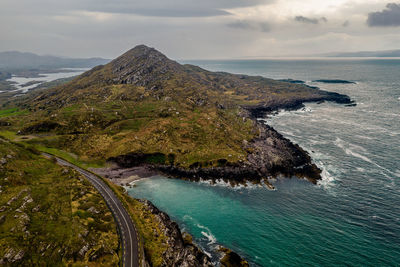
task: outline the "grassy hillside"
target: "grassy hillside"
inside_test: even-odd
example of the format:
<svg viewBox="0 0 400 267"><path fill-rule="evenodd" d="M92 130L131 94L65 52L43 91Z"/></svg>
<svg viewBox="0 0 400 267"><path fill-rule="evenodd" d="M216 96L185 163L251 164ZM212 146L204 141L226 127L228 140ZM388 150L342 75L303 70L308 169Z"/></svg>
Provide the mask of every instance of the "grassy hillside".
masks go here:
<svg viewBox="0 0 400 267"><path fill-rule="evenodd" d="M72 169L60 167L51 161L24 148L0 139L0 263L7 265L23 266L44 265L59 266L72 264L76 266L90 266L117 265L119 261L119 250L118 237L113 217L102 198L92 186L79 174Z"/></svg>
<svg viewBox="0 0 400 267"><path fill-rule="evenodd" d="M158 154L156 158L152 157L148 163L169 164L186 168L193 166L212 167L219 166L221 162L234 163L245 162L251 150L245 145L260 136L260 129L249 117L248 111L273 110L282 107L293 107L305 101L333 100L338 102L350 100L344 96L323 91L303 85L277 81L260 77L210 72L195 66L178 64L154 49L143 46L138 46L104 66L99 66L83 74L67 84L45 90L40 90L6 105L8 109L1 111L4 115L0 120L1 130L16 133L27 138L29 143L39 147L50 147L70 153L80 160L101 163L110 158L130 153L147 154ZM284 160L278 155L272 157L277 162ZM11 112L9 107L16 108Z"/></svg>
<svg viewBox="0 0 400 267"><path fill-rule="evenodd" d="M39 155L37 151L31 148L26 148L24 143L12 143L0 138L0 265L15 266L117 266L122 253L113 217L101 196L87 180L73 169L59 166L52 161ZM125 204L135 223L148 262L153 266L161 266L164 259L164 254L168 246L164 228L157 217L147 209L143 203L128 196L121 187L107 183ZM81 162L74 163L82 166Z"/></svg>

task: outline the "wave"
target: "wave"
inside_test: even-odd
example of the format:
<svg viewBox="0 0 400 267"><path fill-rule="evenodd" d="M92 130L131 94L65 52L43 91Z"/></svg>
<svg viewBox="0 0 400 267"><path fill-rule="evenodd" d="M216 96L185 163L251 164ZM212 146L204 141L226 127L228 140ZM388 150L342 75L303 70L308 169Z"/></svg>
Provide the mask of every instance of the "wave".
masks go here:
<svg viewBox="0 0 400 267"><path fill-rule="evenodd" d="M294 132L288 131L284 131L282 130L279 132L285 136L289 136L296 137L296 134L292 133Z"/></svg>
<svg viewBox="0 0 400 267"><path fill-rule="evenodd" d="M363 160L369 163L374 165L380 169L386 172L387 174L381 173L391 181L393 181L391 175L395 174L394 172L384 167L373 161L367 157L356 152L349 148L347 147L357 148L361 150L366 151L363 147L357 145L351 144L345 144L345 142L341 139L339 138L338 137L334 143L340 148L348 155L350 155Z"/></svg>
<svg viewBox="0 0 400 267"><path fill-rule="evenodd" d="M217 241L216 237L213 235L209 228L198 223L197 222L196 226L201 229L205 230L206 231L201 231L201 234L208 239L208 241L207 245L211 245L216 243Z"/></svg>
<svg viewBox="0 0 400 267"><path fill-rule="evenodd" d="M236 184L232 185L231 183L227 182L222 179L216 179L215 181L209 180L200 179L199 182L199 183L204 184L210 186L217 187L217 186L226 188L234 190L248 189L252 189L263 188L263 187L267 188L267 184L266 186L265 183L261 182L261 184L253 184L252 182L248 181L247 180L245 184Z"/></svg>
<svg viewBox="0 0 400 267"><path fill-rule="evenodd" d="M366 171L364 168L360 167L356 167L356 170L363 173Z"/></svg>
<svg viewBox="0 0 400 267"><path fill-rule="evenodd" d="M184 221L194 221L193 217L192 217L189 215L184 215L183 218Z"/></svg>
<svg viewBox="0 0 400 267"><path fill-rule="evenodd" d="M142 177L144 178L140 178L133 181L128 184L131 186L137 185L135 184L150 178L151 177Z"/></svg>
<svg viewBox="0 0 400 267"><path fill-rule="evenodd" d="M328 168L321 162L315 164L322 170L321 176L323 178L317 182L317 185L323 188L328 190L332 188L333 188L337 181L337 177L332 174L332 171L328 170Z"/></svg>
<svg viewBox="0 0 400 267"><path fill-rule="evenodd" d="M207 232L201 231L201 234L207 238L209 242L208 241L207 245L215 244L217 240L214 235L211 234Z"/></svg>
<svg viewBox="0 0 400 267"><path fill-rule="evenodd" d="M211 245L216 243L217 241L216 237L214 236L209 228L201 224L191 216L186 214L186 215L183 216L183 220L187 222L189 221L194 225L204 231L201 231L201 234L205 237L206 237L208 241L207 245Z"/></svg>
<svg viewBox="0 0 400 267"><path fill-rule="evenodd" d="M372 140L377 139L369 136L360 135L356 135L356 137L363 139L370 140Z"/></svg>
<svg viewBox="0 0 400 267"><path fill-rule="evenodd" d="M363 160L369 163L371 163L373 164L372 160L371 160L367 157L356 152L345 146L344 141L341 139L339 138L338 137L334 143L337 147L341 148L347 155L351 155L352 156ZM356 145L350 144L347 146L353 147L357 147L362 148ZM364 147L363 150L365 151Z"/></svg>

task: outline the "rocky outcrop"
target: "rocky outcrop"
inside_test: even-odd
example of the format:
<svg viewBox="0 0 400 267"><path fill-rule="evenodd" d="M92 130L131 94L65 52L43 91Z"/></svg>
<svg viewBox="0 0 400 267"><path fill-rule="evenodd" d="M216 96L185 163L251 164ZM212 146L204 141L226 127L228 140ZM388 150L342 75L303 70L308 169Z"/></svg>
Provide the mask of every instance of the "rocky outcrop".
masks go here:
<svg viewBox="0 0 400 267"><path fill-rule="evenodd" d="M176 62L168 59L166 56L153 48L148 47L144 45L140 45L130 50L111 62L114 83L123 84L131 84L156 89L158 83L167 80L171 78L171 73L178 73L183 71L182 66Z"/></svg>
<svg viewBox="0 0 400 267"><path fill-rule="evenodd" d="M319 80L314 80L313 82L325 83L332 84L357 84L354 82L345 80L335 79L321 79Z"/></svg>
<svg viewBox="0 0 400 267"><path fill-rule="evenodd" d="M265 179L282 175L286 177L296 176L307 179L314 184L321 178L320 174L321 172L316 165L312 163L309 154L300 147L289 140L285 138L271 127L266 125L259 124L260 133L258 137L250 142L246 142L243 144L248 153L246 162L231 163L223 159L219 160L223 166L219 167L205 168L198 166L187 169L171 165L155 166L153 167L167 175L175 177L193 180L197 181L201 179L214 180L222 179L232 184L243 183L247 181L260 182Z"/></svg>
<svg viewBox="0 0 400 267"><path fill-rule="evenodd" d="M219 251L223 253L223 257L221 258L220 263L222 267L249 267L249 265L247 261L240 257L241 256L231 250L220 246Z"/></svg>
<svg viewBox="0 0 400 267"><path fill-rule="evenodd" d="M271 127L261 123L257 123L259 133L258 137L249 142L243 141L243 147L248 152L247 161L232 163L225 159L219 159L217 167L204 167L200 163L191 165L190 168L183 168L172 164L172 159L169 164L152 164L145 160L154 157L154 154L145 154L131 153L109 159L122 167L130 167L140 165L146 165L160 172L165 175L177 178L186 179L197 181L201 179L215 181L221 179L232 184L244 183L248 181L256 182L260 182L265 179L282 175L288 177L295 176L307 179L314 184L321 178L320 174L321 170L313 163L309 154L300 147L284 137ZM166 156L157 154L157 158L161 158L166 159Z"/></svg>
<svg viewBox="0 0 400 267"><path fill-rule="evenodd" d="M144 205L147 210L154 214L158 221L164 234L167 238L167 250L164 252L163 257L162 266L175 267L175 266L190 267L210 267L214 265L211 262L209 257L205 254L195 245L191 243L185 242L182 236L181 232L177 223L171 220L167 214L161 211L153 205L150 201L146 200L140 200Z"/></svg>
<svg viewBox="0 0 400 267"><path fill-rule="evenodd" d="M258 105L248 106L242 107L249 112L249 116L253 119L262 118L271 113L282 109L287 110L295 110L304 107L304 103L316 102L319 103L326 101L332 102L340 104L350 105L354 105L355 103L349 96L333 92L330 92L319 90L319 94L311 97L305 97L277 99ZM305 86L312 88L314 88L306 85ZM313 87L317 89L319 88Z"/></svg>

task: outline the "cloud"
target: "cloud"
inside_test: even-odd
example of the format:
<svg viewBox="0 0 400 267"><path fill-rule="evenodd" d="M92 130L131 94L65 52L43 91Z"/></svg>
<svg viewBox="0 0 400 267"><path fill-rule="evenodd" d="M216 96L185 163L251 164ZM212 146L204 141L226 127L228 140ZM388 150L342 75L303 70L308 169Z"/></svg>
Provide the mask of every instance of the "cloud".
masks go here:
<svg viewBox="0 0 400 267"><path fill-rule="evenodd" d="M255 6L262 4L269 4L275 0L248 0L244 1L240 0L200 0L202 1L194 0L165 0L161 1L157 0L148 0L144 1L140 0L117 0L113 1L105 0L91 0L83 8L92 11L127 14L134 14L143 16L166 17L208 17L226 15L231 14L225 10L230 9Z"/></svg>
<svg viewBox="0 0 400 267"><path fill-rule="evenodd" d="M269 23L267 22L261 22L245 20L240 20L227 24L227 26L236 29L249 30L265 32L269 32L271 31L271 27Z"/></svg>
<svg viewBox="0 0 400 267"><path fill-rule="evenodd" d="M297 22L309 24L319 24L319 19L314 18L310 18L302 16L297 16L293 19ZM325 18L324 18L325 20L327 19Z"/></svg>
<svg viewBox="0 0 400 267"><path fill-rule="evenodd" d="M325 17L321 17L320 20L321 21L327 23L328 21L329 20Z"/></svg>
<svg viewBox="0 0 400 267"><path fill-rule="evenodd" d="M383 27L400 26L400 4L393 3L389 3L384 10L376 12L369 13L368 16L367 22L368 26L373 27Z"/></svg>
<svg viewBox="0 0 400 267"><path fill-rule="evenodd" d="M5 9L12 9L19 14L24 13L31 14L46 14L59 15L64 13L82 11L107 13L116 14L129 14L142 16L155 17L210 17L221 16L230 14L227 10L238 8L252 7L260 5L266 5L278 0L185 0L111 0L71 0L65 1L43 0L37 0L33 1L29 0L2 0L0 12Z"/></svg>
<svg viewBox="0 0 400 267"><path fill-rule="evenodd" d="M226 58L246 56L270 56L319 53L355 49L366 50L387 50L396 49L400 40L399 28L370 28L366 23L368 12L382 13L387 3L395 2L399 5L400 0L227 0L68 0L0 0L0 24L8 27L0 27L0 50L16 50L29 51L41 54L51 54L74 57L102 56L112 58L140 43L155 47L173 58ZM328 33L346 34L340 38L318 39ZM387 10L393 12L394 6L390 5ZM347 19L352 24L347 28Z"/></svg>
<svg viewBox="0 0 400 267"><path fill-rule="evenodd" d="M224 15L229 15L230 13L226 11L217 9L208 9L204 8L202 9L168 8L162 8L164 9L156 8L140 8L142 9L127 10L118 12L123 13L128 13L140 15L144 16L163 17L208 17Z"/></svg>
<svg viewBox="0 0 400 267"><path fill-rule="evenodd" d="M260 28L262 32L269 32L271 31L271 27L269 23L267 22L262 22L260 23L259 24Z"/></svg>
<svg viewBox="0 0 400 267"><path fill-rule="evenodd" d="M239 29L243 29L247 30L250 29L254 29L254 25L252 25L249 21L241 20L242 21L237 21L227 24L228 27Z"/></svg>

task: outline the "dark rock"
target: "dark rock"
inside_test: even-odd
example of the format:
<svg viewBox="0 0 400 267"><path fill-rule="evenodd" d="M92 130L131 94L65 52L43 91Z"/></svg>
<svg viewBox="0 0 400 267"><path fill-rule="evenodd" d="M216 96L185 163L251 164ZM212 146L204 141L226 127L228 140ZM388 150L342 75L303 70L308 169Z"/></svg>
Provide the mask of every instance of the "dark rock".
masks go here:
<svg viewBox="0 0 400 267"><path fill-rule="evenodd" d="M153 48L148 47L144 45L139 45L119 57L111 62L112 70L114 77L112 82L120 84L132 84L145 87L152 91L156 91L162 88L160 85L162 81L169 80L171 72L176 73L182 71L182 68L180 64L167 58L166 56Z"/></svg>
<svg viewBox="0 0 400 267"><path fill-rule="evenodd" d="M249 265L247 261L241 258L238 254L234 252L229 249L222 247L221 248L220 246L219 251L223 253L224 255L220 261L222 267L249 267Z"/></svg>
<svg viewBox="0 0 400 267"><path fill-rule="evenodd" d="M0 224L4 223L6 218L6 215L2 215L1 217L0 215Z"/></svg>
<svg viewBox="0 0 400 267"><path fill-rule="evenodd" d="M300 80L286 79L280 79L279 81L292 83L295 84L305 84L305 81Z"/></svg>
<svg viewBox="0 0 400 267"><path fill-rule="evenodd" d="M325 83L332 84L357 84L354 82L345 80L335 79L321 79L319 80L314 80L313 82Z"/></svg>
<svg viewBox="0 0 400 267"><path fill-rule="evenodd" d="M211 262L209 257L205 254L195 245L193 243L187 242L183 239L181 232L178 225L173 221L169 217L166 213L162 212L149 201L147 200L139 200L144 204L146 209L157 217L159 221L164 234L167 238L168 247L163 256L162 266L171 266L210 267L214 265Z"/></svg>
<svg viewBox="0 0 400 267"><path fill-rule="evenodd" d="M2 120L0 120L0 126L10 126L11 124L12 123Z"/></svg>
<svg viewBox="0 0 400 267"><path fill-rule="evenodd" d="M43 122L36 123L32 125L26 127L22 129L17 133L20 134L27 134L34 133L49 132L58 128L62 126L61 125L55 122L49 121L41 121Z"/></svg>

